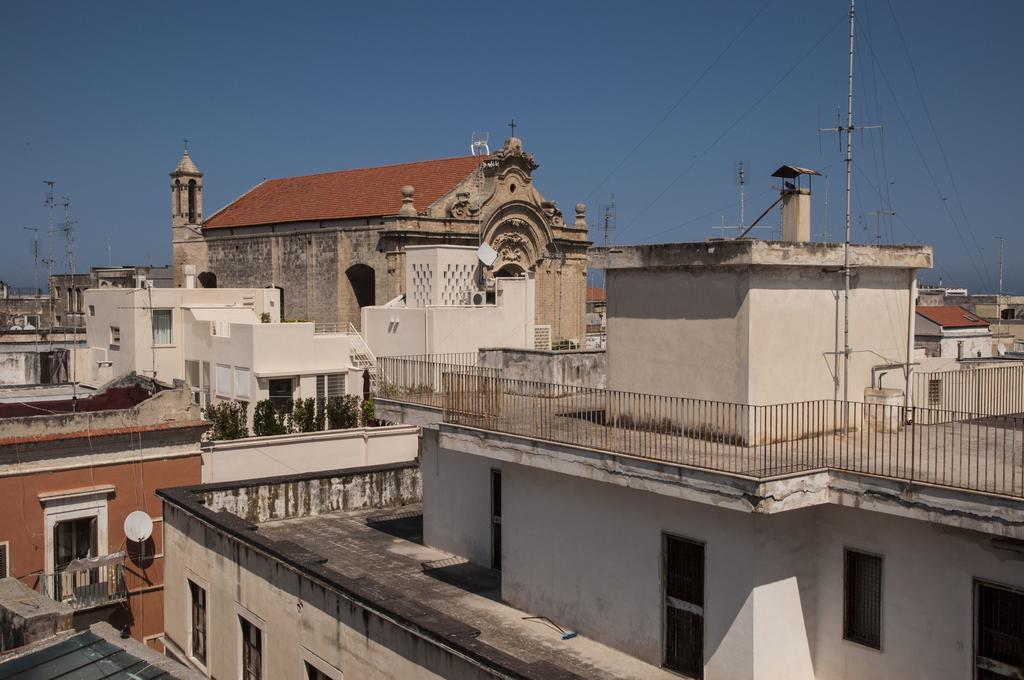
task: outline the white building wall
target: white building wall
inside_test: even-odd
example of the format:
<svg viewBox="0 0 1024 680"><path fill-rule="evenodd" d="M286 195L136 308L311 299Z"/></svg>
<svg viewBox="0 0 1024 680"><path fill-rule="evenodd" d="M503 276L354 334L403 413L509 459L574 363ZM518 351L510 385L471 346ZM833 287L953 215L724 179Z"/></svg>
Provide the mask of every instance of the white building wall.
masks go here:
<svg viewBox="0 0 1024 680"><path fill-rule="evenodd" d="M864 510L823 505L769 515L744 513L465 454L439 450L425 442L423 449L425 543L488 566L490 558L490 469L502 470L502 596L505 601L654 664L662 663L662 532L706 542L705 657L707 678L815 679L972 678L973 583L976 578L1024 589L1024 553L993 548L987 535ZM883 555L882 652L842 640L844 547Z"/></svg>

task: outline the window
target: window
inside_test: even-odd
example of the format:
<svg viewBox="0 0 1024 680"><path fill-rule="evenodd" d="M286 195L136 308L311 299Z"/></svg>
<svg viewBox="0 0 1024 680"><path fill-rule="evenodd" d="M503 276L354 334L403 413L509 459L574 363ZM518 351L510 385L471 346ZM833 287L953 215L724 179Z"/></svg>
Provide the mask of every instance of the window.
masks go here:
<svg viewBox="0 0 1024 680"><path fill-rule="evenodd" d="M844 612L843 633L844 639L876 649L881 649L882 558L879 556L847 549L845 553L844 582Z"/></svg>
<svg viewBox="0 0 1024 680"><path fill-rule="evenodd" d="M27 325L34 329L39 327L40 323L40 319L39 315L28 315L26 318Z"/></svg>
<svg viewBox="0 0 1024 680"><path fill-rule="evenodd" d="M200 371L200 365L198 361L186 360L185 365L186 380L192 392L193 403L198 405L205 406L202 402L201 394Z"/></svg>
<svg viewBox="0 0 1024 680"><path fill-rule="evenodd" d="M190 626L191 630L190 643L190 653L193 659L205 666L207 658L207 616L206 591L201 587L192 581L188 580L191 604L190 613Z"/></svg>
<svg viewBox="0 0 1024 680"><path fill-rule="evenodd" d="M293 382L291 378L284 378L282 379L270 379L268 383L269 398L275 407L283 407L293 399ZM319 386L319 376L318 379L318 397L320 397Z"/></svg>
<svg viewBox="0 0 1024 680"><path fill-rule="evenodd" d="M333 680L332 678L322 671L311 664L308 662L304 662L307 680Z"/></svg>
<svg viewBox="0 0 1024 680"><path fill-rule="evenodd" d="M154 345L171 345L173 341L172 336L172 310L168 309L159 309L157 310L152 310L152 336Z"/></svg>
<svg viewBox="0 0 1024 680"><path fill-rule="evenodd" d="M981 680L998 680L1024 676L1024 592L976 581L975 594L976 637L975 644L975 655L976 679Z"/></svg>
<svg viewBox="0 0 1024 680"><path fill-rule="evenodd" d="M704 606L704 544L665 534L663 546L664 564L664 586L665 594L664 619L665 632L664 667L692 678L703 678Z"/></svg>
<svg viewBox="0 0 1024 680"><path fill-rule="evenodd" d="M345 396L345 374L336 374L316 375L316 387L317 391L316 395L318 399L324 399L341 396Z"/></svg>
<svg viewBox="0 0 1024 680"><path fill-rule="evenodd" d="M91 305L88 305L89 312L89 316L95 317L95 305Z"/></svg>
<svg viewBox="0 0 1024 680"><path fill-rule="evenodd" d="M241 625L242 643L242 680L262 680L262 670L262 632L260 628L245 618L240 616L239 620Z"/></svg>
<svg viewBox="0 0 1024 680"><path fill-rule="evenodd" d="M110 326L110 349L118 349L121 341L120 329L119 326Z"/></svg>
<svg viewBox="0 0 1024 680"><path fill-rule="evenodd" d="M501 516L502 512L501 499L501 474L500 470L491 470L491 536L492 540L491 553L491 567L496 570L501 570L502 547L501 538Z"/></svg>
<svg viewBox="0 0 1024 680"><path fill-rule="evenodd" d="M0 578L7 578L10 574L9 546L9 542L5 541L0 543Z"/></svg>
<svg viewBox="0 0 1024 680"><path fill-rule="evenodd" d="M234 371L235 389L235 395L238 400L249 400L251 395L250 390L250 369L241 367L235 367Z"/></svg>
<svg viewBox="0 0 1024 680"><path fill-rule="evenodd" d="M942 379L938 378L939 379L928 379L928 405L929 407L941 405Z"/></svg>
<svg viewBox="0 0 1024 680"><path fill-rule="evenodd" d="M54 527L54 571L60 571L67 567L72 560L93 557L97 556L97 518L93 516L57 522Z"/></svg>
<svg viewBox="0 0 1024 680"><path fill-rule="evenodd" d="M232 389L232 371L231 366L218 364L216 376L216 392L218 396L227 397L233 396Z"/></svg>
<svg viewBox="0 0 1024 680"><path fill-rule="evenodd" d="M202 405L206 406L210 405L211 389L211 371L210 362L206 361L202 361L202 394L204 401Z"/></svg>

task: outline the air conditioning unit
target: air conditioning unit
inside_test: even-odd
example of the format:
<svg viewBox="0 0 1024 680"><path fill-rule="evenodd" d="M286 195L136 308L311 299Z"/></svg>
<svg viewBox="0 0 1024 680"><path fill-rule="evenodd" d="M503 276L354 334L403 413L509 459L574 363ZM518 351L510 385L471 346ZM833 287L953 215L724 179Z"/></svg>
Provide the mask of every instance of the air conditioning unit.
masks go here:
<svg viewBox="0 0 1024 680"><path fill-rule="evenodd" d="M471 304L474 306L483 306L487 304L487 295L486 291L477 291L472 293L471 298Z"/></svg>

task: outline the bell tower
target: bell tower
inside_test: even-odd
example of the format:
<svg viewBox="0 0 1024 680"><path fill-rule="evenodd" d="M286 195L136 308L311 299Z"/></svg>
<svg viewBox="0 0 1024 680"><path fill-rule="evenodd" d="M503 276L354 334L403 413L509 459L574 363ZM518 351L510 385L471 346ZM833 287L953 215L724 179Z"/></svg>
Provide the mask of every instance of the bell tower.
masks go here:
<svg viewBox="0 0 1024 680"><path fill-rule="evenodd" d="M202 204L203 174L191 160L187 147L176 168L170 173L173 258L173 269L175 285L181 286L191 284L199 270L205 267L205 244L201 230L203 215Z"/></svg>

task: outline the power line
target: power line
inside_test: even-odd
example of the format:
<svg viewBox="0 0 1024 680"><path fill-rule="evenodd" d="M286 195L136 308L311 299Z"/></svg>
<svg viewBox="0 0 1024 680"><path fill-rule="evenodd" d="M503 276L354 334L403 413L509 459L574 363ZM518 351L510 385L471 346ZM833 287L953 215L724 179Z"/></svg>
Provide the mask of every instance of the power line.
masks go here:
<svg viewBox="0 0 1024 680"><path fill-rule="evenodd" d="M984 262L984 258L976 235L964 208L959 194L958 187L949 162L920 85L915 65L894 10L891 0L886 0L902 46L910 67L912 78L930 129L935 140L949 177L954 196L960 211L979 257L980 261ZM985 283L991 289L991 282L985 269Z"/></svg>
<svg viewBox="0 0 1024 680"><path fill-rule="evenodd" d="M700 153L694 157L690 164L674 177L664 189L637 214L620 232L620 234L630 228L674 186L676 182L689 172L712 149L769 96L810 56L844 20L840 19L831 26L811 47L805 54L801 57L772 85L759 97Z"/></svg>
<svg viewBox="0 0 1024 680"><path fill-rule="evenodd" d="M584 198L584 203L609 180L662 125L703 80L768 6L772 0L766 0L751 18L729 42L725 47L658 121L625 156Z"/></svg>
<svg viewBox="0 0 1024 680"><path fill-rule="evenodd" d="M653 239L661 235L669 232L689 225L720 213L724 211L739 205L739 200L735 202L725 205L701 215L672 226L666 228L647 237L642 243L649 243ZM754 199L759 198L772 192L772 190L766 190L756 195L748 198Z"/></svg>
<svg viewBox="0 0 1024 680"><path fill-rule="evenodd" d="M983 274L971 251L956 219L949 207L936 178L923 152L911 125L903 110L884 69L878 61L871 42L866 33L860 32L865 40L872 59L879 66L879 71L899 114L907 129L909 136L931 182L938 195L943 206L965 251L973 269L983 283L987 282L987 277Z"/></svg>

